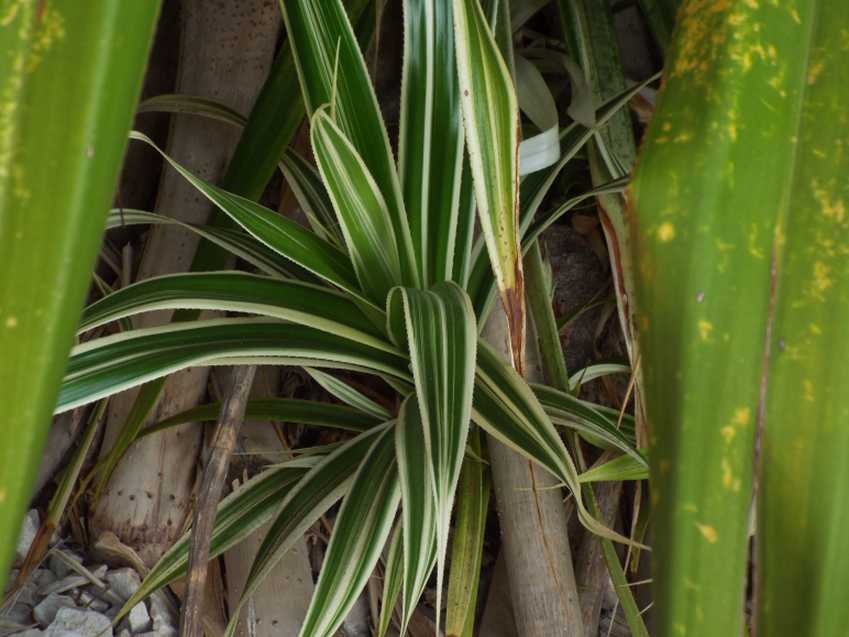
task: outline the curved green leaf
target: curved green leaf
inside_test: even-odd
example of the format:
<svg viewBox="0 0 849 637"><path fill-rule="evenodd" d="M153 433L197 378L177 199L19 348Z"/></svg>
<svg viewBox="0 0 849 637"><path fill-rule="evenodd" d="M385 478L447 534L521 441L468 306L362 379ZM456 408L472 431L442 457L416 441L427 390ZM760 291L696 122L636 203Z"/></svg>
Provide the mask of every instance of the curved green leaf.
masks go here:
<svg viewBox="0 0 849 637"><path fill-rule="evenodd" d="M259 319L220 319L167 325L99 338L74 348L60 393L57 409L58 413L191 366L230 363L247 358L261 364L265 358L273 365L273 357L289 357L320 364L354 367L408 379L404 358L396 355L309 327Z"/></svg>
<svg viewBox="0 0 849 637"><path fill-rule="evenodd" d="M316 383L336 398L360 412L377 418L383 421L389 420L391 416L388 410L347 383L330 374L317 369L306 367L305 370Z"/></svg>
<svg viewBox="0 0 849 637"><path fill-rule="evenodd" d="M145 312L168 309L201 309L262 315L308 326L390 352L397 351L389 344L356 304L337 292L302 282L270 278L239 272L203 272L168 275L150 278L128 286L104 297L86 308L81 321L80 331L89 330L117 319Z"/></svg>

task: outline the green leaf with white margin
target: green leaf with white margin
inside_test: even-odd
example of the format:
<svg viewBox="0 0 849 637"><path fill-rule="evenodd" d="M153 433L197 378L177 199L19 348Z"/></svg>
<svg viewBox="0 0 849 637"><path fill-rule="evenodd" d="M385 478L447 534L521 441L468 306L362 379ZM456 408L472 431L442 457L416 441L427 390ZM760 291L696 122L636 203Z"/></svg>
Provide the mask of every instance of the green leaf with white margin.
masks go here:
<svg viewBox="0 0 849 637"><path fill-rule="evenodd" d="M475 389L473 416L476 423L496 438L540 465L561 481L574 496L579 519L586 528L599 535L625 544L636 545L633 541L607 528L591 516L584 505L578 474L574 462L550 419L528 385L512 368L505 364L494 349L480 340L477 355L477 380Z"/></svg>
<svg viewBox="0 0 849 637"><path fill-rule="evenodd" d="M474 386L477 334L476 321L468 295L453 282L443 282L426 291L396 287L389 298L387 311L390 334L398 345L407 342L424 433L425 450L430 461L437 518L437 617L441 608L441 588L453 500L465 450L469 427Z"/></svg>
<svg viewBox="0 0 849 637"><path fill-rule="evenodd" d="M262 272L271 276L288 278L292 276L291 272L298 267L292 261L283 257L278 252L267 247L252 236L240 230L209 225L201 225L185 223L176 219L150 212L134 209L114 209L108 214L106 229L135 225L174 224L193 232L254 266Z"/></svg>
<svg viewBox="0 0 849 637"><path fill-rule="evenodd" d="M391 415L387 409L348 384L332 375L317 369L307 367L303 368L311 377L317 383L329 393L344 403L365 414L371 415L383 421L390 419Z"/></svg>
<svg viewBox="0 0 849 637"><path fill-rule="evenodd" d="M438 505L432 471L423 458L428 449L425 436L425 430L416 396L411 394L402 404L396 427L396 451L402 498L403 572L403 585L401 634L405 634L409 620L417 604L435 564L437 555L437 523Z"/></svg>
<svg viewBox="0 0 849 637"><path fill-rule="evenodd" d="M280 169L314 232L327 241L342 249L344 242L335 214L331 200L316 168L306 160L290 146L280 159Z"/></svg>
<svg viewBox="0 0 849 637"><path fill-rule="evenodd" d="M261 364L264 358L270 364L278 364L280 358L310 361L310 365L352 369L395 376L404 380L409 378L405 359L398 355L310 327L260 319L218 319L174 324L136 330L95 339L75 347L67 367L56 410L58 413L191 366L215 364L248 358Z"/></svg>
<svg viewBox="0 0 849 637"><path fill-rule="evenodd" d="M373 301L382 302L391 288L402 283L398 245L385 199L356 149L332 118L328 104L316 110L311 122L311 137L313 152L340 225L350 259L361 287Z"/></svg>
<svg viewBox="0 0 849 637"><path fill-rule="evenodd" d="M455 56L454 35L451 3L444 0L404 0L404 64L402 78L399 149L399 171L414 246L425 286L452 278L459 215L464 142Z"/></svg>
<svg viewBox="0 0 849 637"><path fill-rule="evenodd" d="M283 16L295 59L307 112L310 117L325 104L331 105L336 123L359 154L385 200L392 224L400 258L402 284L416 286L420 280L394 159L380 109L358 44L341 0L286 0L282 2Z"/></svg>
<svg viewBox="0 0 849 637"><path fill-rule="evenodd" d="M461 101L464 118L466 139L480 220L491 265L508 321L513 366L521 372L523 368L525 331L525 313L524 284L520 248L518 202L518 132L519 120L517 100L511 77L477 0L453 0L458 73L462 95Z"/></svg>
<svg viewBox="0 0 849 637"><path fill-rule="evenodd" d="M210 559L222 554L263 525L274 518L281 506L281 501L286 501L294 490L301 488L301 481L315 469L317 464L328 462L315 456L292 460L267 470L252 478L218 504L211 540ZM116 618L116 622L125 615L139 602L158 589L187 574L190 542L190 531L186 533L174 543L151 569L139 588L124 605Z"/></svg>
<svg viewBox="0 0 849 637"><path fill-rule="evenodd" d="M236 271L230 272L207 272L166 275L146 279L123 288L104 297L86 308L81 321L80 332L89 330L115 320L145 312L169 309L195 309L256 314L309 326L380 349L397 352L386 340L375 326L349 298L333 290L297 281L276 279Z"/></svg>
<svg viewBox="0 0 849 637"><path fill-rule="evenodd" d="M300 633L301 637L331 637L339 627L367 582L379 558L391 531L400 499L400 493L394 446L394 425L382 431L362 461L338 514L309 609Z"/></svg>
<svg viewBox="0 0 849 637"><path fill-rule="evenodd" d="M361 292L356 277L352 276L350 260L344 253L296 223L250 200L225 191L197 177L174 161L147 137L137 132L131 132L131 138L143 141L157 150L168 163L214 204L259 241L304 268L358 298L368 302Z"/></svg>
<svg viewBox="0 0 849 637"><path fill-rule="evenodd" d="M247 402L245 420L262 421L274 421L332 428L356 432L362 432L385 421L363 413L348 406L310 400L283 398L254 399ZM146 435L185 423L215 422L219 416L221 402L214 402L195 407L169 417L145 428L140 435Z"/></svg>
<svg viewBox="0 0 849 637"><path fill-rule="evenodd" d="M384 583L381 598L381 605L376 637L385 637L389 629L398 597L401 591L403 576L402 541L400 524L396 524L385 561L384 576Z"/></svg>
<svg viewBox="0 0 849 637"><path fill-rule="evenodd" d="M225 636L232 637L238 625L239 614L258 586L279 561L315 522L337 501L351 491L355 477L370 457L376 444L383 442L383 447L388 447L394 421L390 421L361 434L348 441L314 466L298 483L280 503L276 518L270 527L255 557L238 605L233 609Z"/></svg>

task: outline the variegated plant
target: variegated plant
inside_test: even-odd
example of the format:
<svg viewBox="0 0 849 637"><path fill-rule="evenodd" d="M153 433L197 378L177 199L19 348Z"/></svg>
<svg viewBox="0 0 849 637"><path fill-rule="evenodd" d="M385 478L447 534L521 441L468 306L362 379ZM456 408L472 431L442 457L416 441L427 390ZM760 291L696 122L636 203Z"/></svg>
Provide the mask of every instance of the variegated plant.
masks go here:
<svg viewBox="0 0 849 637"><path fill-rule="evenodd" d="M250 264L257 272L211 272L171 275L140 281L94 302L84 312L80 332L147 311L214 309L232 314L227 318L178 322L158 328L132 329L88 341L73 350L56 409L62 412L193 365L300 365L345 406L280 399L251 402L247 413L350 431L350 438L266 470L220 503L212 543L214 557L263 524L273 522L248 577L243 602L298 537L338 501L342 502L302 635L332 635L356 600L392 536L384 607L391 611L400 595L404 628L435 566L441 590L453 505L463 462L481 462L468 446L470 427L479 427L544 466L574 494L582 522L596 533L615 537L583 508L579 475L555 425L572 428L598 445L622 451L627 461L617 475L646 476L646 461L635 446L631 419L617 427L617 415L555 388L531 386L521 376L525 316L521 255L546 227L579 202L598 193L622 191L622 179L569 201L543 220L534 215L559 171L629 98L633 90L602 106L591 129L574 123L562 132L560 161L519 183L519 112L511 78L477 0L405 0L405 66L397 165L359 46L341 0L287 0L282 10L309 120L316 168L290 148L279 162L310 223L310 230L252 201L199 179L166 156L166 160L239 227L186 226ZM478 338L479 326L499 295L508 315L513 345L512 366ZM163 557L126 607L187 571L188 535ZM391 412L327 371L353 370L383 379L395 396ZM110 217L110 225L174 223L150 212L121 210ZM210 417L217 407L209 405L169 419L157 428ZM241 125L240 116L205 102L197 111ZM475 202L482 234L475 237ZM134 139L153 145L143 134Z"/></svg>

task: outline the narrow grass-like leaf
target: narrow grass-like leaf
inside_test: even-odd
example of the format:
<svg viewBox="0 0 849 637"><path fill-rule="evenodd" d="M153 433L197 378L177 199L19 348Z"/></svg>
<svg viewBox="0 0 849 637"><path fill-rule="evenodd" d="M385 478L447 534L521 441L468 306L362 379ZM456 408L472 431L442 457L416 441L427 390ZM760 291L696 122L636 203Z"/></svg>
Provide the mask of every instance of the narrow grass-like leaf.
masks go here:
<svg viewBox="0 0 849 637"><path fill-rule="evenodd" d="M594 482L603 481L646 480L649 476L648 464L644 460L638 461L632 456L624 454L615 458L600 465L591 468L580 474L579 481L583 484Z"/></svg>
<svg viewBox="0 0 849 637"><path fill-rule="evenodd" d="M399 153L399 173L414 246L425 286L452 279L459 213L464 142L455 56L454 33L451 3L443 0L404 0L404 64L402 78Z"/></svg>
<svg viewBox="0 0 849 637"><path fill-rule="evenodd" d="M390 296L387 313L391 334L398 344L407 341L424 435L426 456L429 460L437 518L437 561L438 565L437 610L441 609L441 587L453 501L468 434L474 384L477 329L471 303L465 292L452 282L443 282L426 291L398 288Z"/></svg>
<svg viewBox="0 0 849 637"><path fill-rule="evenodd" d="M329 393L339 400L364 414L368 414L383 421L390 419L391 415L388 410L347 383L330 374L317 369L306 367L305 370L313 380Z"/></svg>
<svg viewBox="0 0 849 637"><path fill-rule="evenodd" d="M337 517L313 597L300 633L301 637L328 637L334 634L355 602L372 572L391 531L400 498L395 452L393 427L388 427L377 438L371 448L362 460Z"/></svg>
<svg viewBox="0 0 849 637"><path fill-rule="evenodd" d="M4 2L0 11L0 232L0 253L5 261L0 280L0 398L8 408L0 420L0 588L5 582L43 444L79 311L82 306L102 234L103 223L114 189L132 115L138 96L159 6L156 0L144 2L52 0L48 2Z"/></svg>
<svg viewBox="0 0 849 637"><path fill-rule="evenodd" d="M147 143L157 150L173 167L215 205L262 243L311 272L357 297L362 297L358 282L351 272L350 261L344 253L294 222L248 199L225 191L195 176L172 159L141 133L133 132L132 137Z"/></svg>
<svg viewBox="0 0 849 637"><path fill-rule="evenodd" d="M397 600L402 588L403 573L402 535L400 524L396 524L396 528L390 541L384 568L384 583L382 592L380 613L376 633L378 637L385 637L390 627Z"/></svg>
<svg viewBox="0 0 849 637"><path fill-rule="evenodd" d="M81 321L80 331L86 331L115 320L145 312L168 309L201 309L256 314L309 326L381 349L395 351L373 324L350 299L333 290L295 281L270 278L239 272L204 272L169 275L150 278L128 286L104 297L86 308Z"/></svg>
<svg viewBox="0 0 849 637"><path fill-rule="evenodd" d="M331 506L348 492L359 469L374 447L376 441L388 441L395 422L389 422L361 434L347 442L313 467L278 505L275 519L257 552L238 605L233 609L226 635L232 635L238 625L240 611L261 582L291 547Z"/></svg>
<svg viewBox="0 0 849 637"><path fill-rule="evenodd" d="M427 462L422 461L428 451L425 439L425 432L416 395L406 398L400 409L395 437L397 459L402 499L403 574L403 584L401 634L406 632L408 623L422 593L435 564L437 556L437 521L438 507L432 469Z"/></svg>
<svg viewBox="0 0 849 637"><path fill-rule="evenodd" d="M519 370L523 369L525 324L524 289L519 231L518 148L518 105L511 77L477 0L453 0L457 55L457 64L466 137L479 217L491 265L506 314L510 333L513 364Z"/></svg>
<svg viewBox="0 0 849 637"><path fill-rule="evenodd" d="M483 460L468 455L464 460L457 492L456 519L452 547L446 605L445 634L460 637L473 637L481 565L490 493L490 483ZM480 457L482 453L480 430L476 427L469 434L469 447L474 454Z"/></svg>
<svg viewBox="0 0 849 637"><path fill-rule="evenodd" d="M243 357L290 357L313 361L314 365L327 365L381 372L404 379L409 378L403 358L314 328L259 319L218 319L148 328L96 339L73 348L56 409L58 413L191 366L219 363L228 358Z"/></svg>
<svg viewBox="0 0 849 637"><path fill-rule="evenodd" d="M341 128L337 126L331 117L328 105L316 110L311 122L311 138L314 155L337 216L351 262L361 287L375 302L382 302L392 287L401 283L401 267L397 243L386 201L364 162Z"/></svg>
<svg viewBox="0 0 849 637"><path fill-rule="evenodd" d="M326 103L332 106L335 121L361 157L384 199L391 219L401 263L402 284L417 285L420 281L394 160L378 103L361 53L341 0L285 0L282 4L283 14L292 46L307 112L310 117Z"/></svg>

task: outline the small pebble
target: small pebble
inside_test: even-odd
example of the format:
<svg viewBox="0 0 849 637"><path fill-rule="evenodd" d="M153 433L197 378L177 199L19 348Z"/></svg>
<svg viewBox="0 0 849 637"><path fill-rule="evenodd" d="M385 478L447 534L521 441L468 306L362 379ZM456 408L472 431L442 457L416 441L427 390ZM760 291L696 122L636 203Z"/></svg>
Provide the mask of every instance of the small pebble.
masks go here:
<svg viewBox="0 0 849 637"><path fill-rule="evenodd" d="M85 586L89 583L89 579L80 575L69 575L62 579L51 584L41 590L41 594L48 595L55 593L63 593Z"/></svg>
<svg viewBox="0 0 849 637"><path fill-rule="evenodd" d="M70 597L56 593L51 593L44 598L33 610L33 616L40 625L46 627L54 621L57 614L62 608L75 608L75 603Z"/></svg>
<svg viewBox="0 0 849 637"><path fill-rule="evenodd" d="M72 608L61 608L57 614L55 619L44 633L45 637L113 637L113 632L109 618L99 613L88 610L80 610Z"/></svg>
<svg viewBox="0 0 849 637"><path fill-rule="evenodd" d="M141 583L140 579L136 571L130 568L120 568L106 573L105 578L108 588L125 601L131 597L138 589Z"/></svg>
<svg viewBox="0 0 849 637"><path fill-rule="evenodd" d="M31 509L24 518L16 547L15 558L15 564L21 564L24 560L37 533L40 525L39 515L36 509Z"/></svg>
<svg viewBox="0 0 849 637"><path fill-rule="evenodd" d="M129 627L132 633L137 633L149 631L151 628L151 619L144 602L138 602L131 610L128 616L128 621Z"/></svg>

